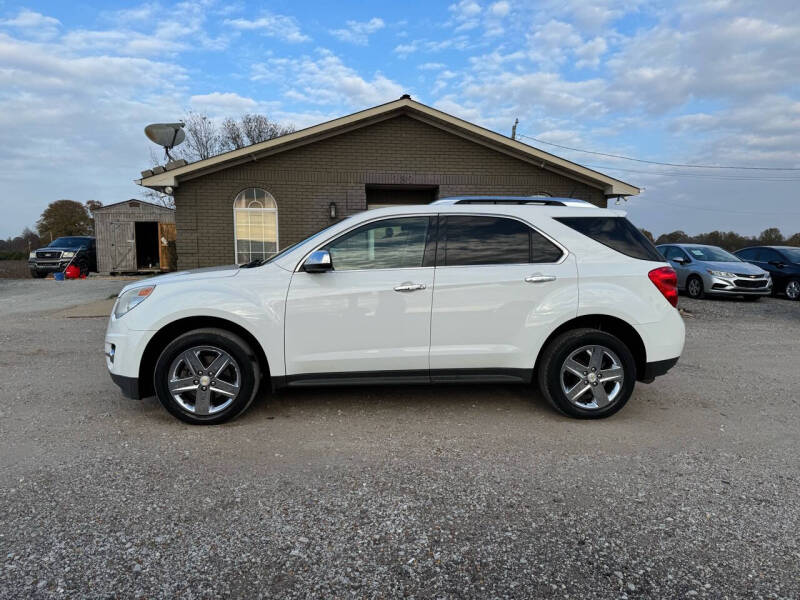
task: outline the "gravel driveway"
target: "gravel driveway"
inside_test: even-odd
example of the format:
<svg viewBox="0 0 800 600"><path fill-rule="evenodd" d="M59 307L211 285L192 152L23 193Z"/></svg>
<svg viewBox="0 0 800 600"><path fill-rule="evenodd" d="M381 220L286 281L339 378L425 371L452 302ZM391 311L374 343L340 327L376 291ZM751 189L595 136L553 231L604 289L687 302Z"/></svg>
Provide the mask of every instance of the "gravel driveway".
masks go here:
<svg viewBox="0 0 800 600"><path fill-rule="evenodd" d="M107 376L101 353L104 318L71 319L32 311L53 300L25 295L25 307L0 314L0 594L2 598L99 597L445 598L800 598L800 434L800 304L769 298L756 303L680 300L687 310L687 351L676 369L650 386L640 385L625 410L605 421L583 422L557 416L530 388L510 386L429 386L290 391L261 399L240 420L215 428L190 427L169 416L155 400L124 400Z"/></svg>

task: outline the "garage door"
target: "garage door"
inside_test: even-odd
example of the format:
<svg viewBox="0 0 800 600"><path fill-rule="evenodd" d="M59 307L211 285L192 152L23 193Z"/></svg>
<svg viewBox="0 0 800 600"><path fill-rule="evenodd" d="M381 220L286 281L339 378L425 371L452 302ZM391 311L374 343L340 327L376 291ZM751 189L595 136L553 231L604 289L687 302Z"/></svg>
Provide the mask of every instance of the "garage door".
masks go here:
<svg viewBox="0 0 800 600"><path fill-rule="evenodd" d="M434 186L430 187L389 187L367 186L366 190L367 204L367 208L370 209L399 205L428 204L437 199L438 195L438 187Z"/></svg>

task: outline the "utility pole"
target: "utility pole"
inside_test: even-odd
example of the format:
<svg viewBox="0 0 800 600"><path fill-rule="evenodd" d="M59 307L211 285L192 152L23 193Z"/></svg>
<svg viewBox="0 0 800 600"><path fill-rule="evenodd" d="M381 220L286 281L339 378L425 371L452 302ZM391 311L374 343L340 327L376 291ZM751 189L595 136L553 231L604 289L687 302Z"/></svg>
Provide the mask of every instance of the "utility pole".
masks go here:
<svg viewBox="0 0 800 600"><path fill-rule="evenodd" d="M514 140L516 139L516 131L519 120L517 117L512 127L511 139Z"/></svg>

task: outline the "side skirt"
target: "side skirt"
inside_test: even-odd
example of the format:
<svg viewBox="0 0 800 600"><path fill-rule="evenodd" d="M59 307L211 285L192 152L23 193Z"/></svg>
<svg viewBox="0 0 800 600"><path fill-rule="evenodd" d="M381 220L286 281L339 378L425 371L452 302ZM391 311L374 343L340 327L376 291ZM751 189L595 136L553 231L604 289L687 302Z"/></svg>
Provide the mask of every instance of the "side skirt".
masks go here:
<svg viewBox="0 0 800 600"><path fill-rule="evenodd" d="M532 369L452 369L360 372L314 373L271 377L272 389L291 387L340 386L369 385L396 385L446 383L530 383L532 379Z"/></svg>

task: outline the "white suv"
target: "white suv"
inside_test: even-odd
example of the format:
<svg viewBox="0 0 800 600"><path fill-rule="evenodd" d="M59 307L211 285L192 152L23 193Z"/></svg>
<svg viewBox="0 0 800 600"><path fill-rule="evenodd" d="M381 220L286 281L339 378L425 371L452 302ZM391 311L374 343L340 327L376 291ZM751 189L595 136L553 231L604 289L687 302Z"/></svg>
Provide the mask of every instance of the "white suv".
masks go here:
<svg viewBox="0 0 800 600"><path fill-rule="evenodd" d="M636 380L648 382L675 365L684 345L684 324L677 310L676 275L653 246L620 212L565 198L462 197L441 200L429 205L382 208L353 215L266 260L243 265L180 272L133 283L122 290L111 315L104 345L110 375L128 397L156 395L170 413L189 423L216 424L237 416L249 406L263 382L273 390L294 386L460 382L530 383L535 379L544 395L557 410L574 417L594 418L612 415L628 401Z"/></svg>

